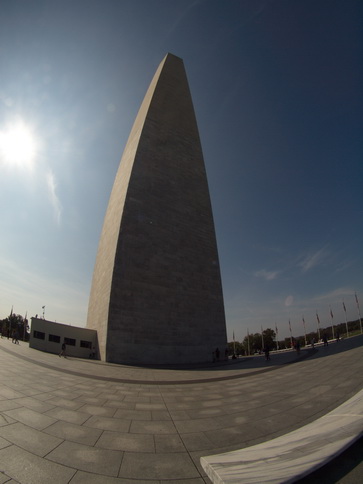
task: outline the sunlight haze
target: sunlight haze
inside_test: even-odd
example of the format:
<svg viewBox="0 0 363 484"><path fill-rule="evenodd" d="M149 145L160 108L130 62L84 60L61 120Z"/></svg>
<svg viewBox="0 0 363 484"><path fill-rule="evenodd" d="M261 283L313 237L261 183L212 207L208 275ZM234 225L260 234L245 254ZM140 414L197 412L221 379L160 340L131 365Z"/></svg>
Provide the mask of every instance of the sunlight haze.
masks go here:
<svg viewBox="0 0 363 484"><path fill-rule="evenodd" d="M289 319L294 334L303 335L303 316L307 331L315 331L317 311L323 327L331 324L330 307L336 324L345 320L343 301L350 321L358 319L355 292L363 305L363 165L362 161L363 75L362 35L363 3L357 0L338 1L308 0L301 2L266 0L223 1L219 0L62 0L0 1L0 221L0 318L8 317L11 310L29 318L44 311L46 319L82 326L86 323L89 293L98 243L111 189L130 130L155 70L168 51L184 60L201 138L213 210L222 277L228 338L240 341L249 333L277 326L280 338L289 337Z"/></svg>

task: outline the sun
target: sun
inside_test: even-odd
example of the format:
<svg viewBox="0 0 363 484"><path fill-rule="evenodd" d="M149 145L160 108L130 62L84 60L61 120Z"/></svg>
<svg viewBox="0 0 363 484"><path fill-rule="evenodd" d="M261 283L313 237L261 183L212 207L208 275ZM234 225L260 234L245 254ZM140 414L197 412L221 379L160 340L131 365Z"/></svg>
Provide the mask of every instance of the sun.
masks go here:
<svg viewBox="0 0 363 484"><path fill-rule="evenodd" d="M36 139L30 127L23 120L18 120L7 125L4 129L0 129L0 163L21 168L32 168L37 150L37 144Z"/></svg>

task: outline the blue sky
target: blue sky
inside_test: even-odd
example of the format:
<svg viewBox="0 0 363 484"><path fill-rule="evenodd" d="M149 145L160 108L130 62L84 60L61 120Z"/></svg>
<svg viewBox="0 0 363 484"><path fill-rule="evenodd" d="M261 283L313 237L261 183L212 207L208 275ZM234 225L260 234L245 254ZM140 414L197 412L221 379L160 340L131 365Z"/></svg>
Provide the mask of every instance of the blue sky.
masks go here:
<svg viewBox="0 0 363 484"><path fill-rule="evenodd" d="M130 129L155 70L167 51L183 58L193 98L203 148L215 220L225 302L228 337L242 340L246 333L277 326L281 337L289 336L288 319L295 334L303 334L302 315L305 319L307 331L316 330L316 310L323 325L330 325L330 306L336 323L345 321L342 301L346 304L348 321L359 317L354 295L356 291L363 307L363 167L362 158L363 76L362 35L363 5L361 1L281 0L107 0L39 1L0 0L0 141L14 126L25 125L35 143L32 159L15 163L4 150L0 152L0 319L8 315L13 305L14 312L31 317L45 309L45 318L74 325L85 326L89 293L99 236L112 185Z"/></svg>

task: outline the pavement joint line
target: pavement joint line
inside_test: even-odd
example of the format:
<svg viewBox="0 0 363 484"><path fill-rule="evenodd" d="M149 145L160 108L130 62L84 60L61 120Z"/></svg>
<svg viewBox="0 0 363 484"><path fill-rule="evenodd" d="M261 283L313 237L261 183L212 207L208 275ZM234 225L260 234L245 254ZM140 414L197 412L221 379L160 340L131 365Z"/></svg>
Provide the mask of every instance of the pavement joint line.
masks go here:
<svg viewBox="0 0 363 484"><path fill-rule="evenodd" d="M124 383L148 385L152 386L181 384L182 385L215 382L245 378L251 376L269 372L302 361L316 353L318 350L308 350L294 360L276 365L240 374L202 379L184 380L141 380L122 378L108 377L96 375L92 375L47 364L14 352L0 345L0 349L7 353L26 361L48 369L75 376L87 378L95 380L106 381L117 383ZM73 359L69 357L66 359L70 360Z"/></svg>

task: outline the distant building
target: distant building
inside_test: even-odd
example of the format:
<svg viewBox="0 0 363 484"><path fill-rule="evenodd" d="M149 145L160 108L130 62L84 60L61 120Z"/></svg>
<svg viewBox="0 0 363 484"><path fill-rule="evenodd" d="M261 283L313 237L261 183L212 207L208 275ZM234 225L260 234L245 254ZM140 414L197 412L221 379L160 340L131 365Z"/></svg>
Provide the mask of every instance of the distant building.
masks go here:
<svg viewBox="0 0 363 484"><path fill-rule="evenodd" d="M69 356L84 358L89 358L94 352L98 353L97 336L97 331L90 329L77 327L46 320L38 318L32 317L29 339L29 347L50 353L59 354L63 343L66 343L66 354Z"/></svg>
<svg viewBox="0 0 363 484"><path fill-rule="evenodd" d="M134 364L178 364L211 361L216 347L223 353L227 343L223 296L214 224L207 180L197 124L183 61L174 55L168 54L158 68L143 101L128 139L115 180L105 218L96 260L88 310L87 327L97 330L101 359L108 362Z"/></svg>

